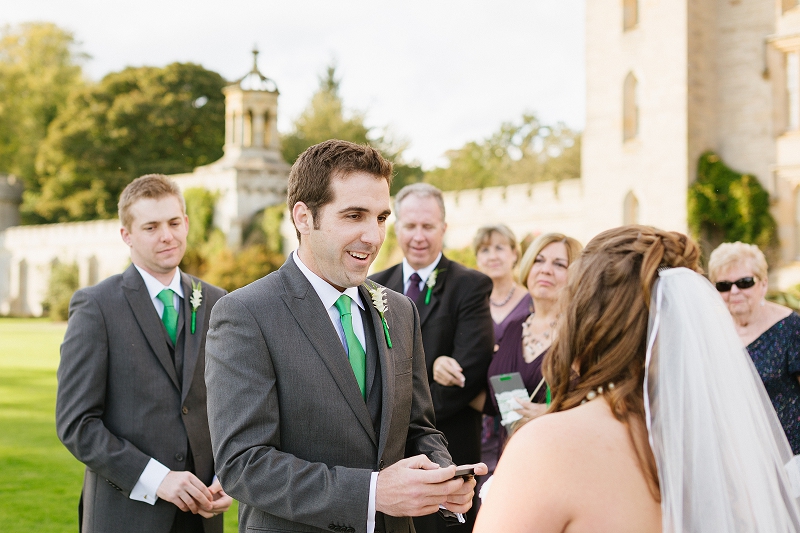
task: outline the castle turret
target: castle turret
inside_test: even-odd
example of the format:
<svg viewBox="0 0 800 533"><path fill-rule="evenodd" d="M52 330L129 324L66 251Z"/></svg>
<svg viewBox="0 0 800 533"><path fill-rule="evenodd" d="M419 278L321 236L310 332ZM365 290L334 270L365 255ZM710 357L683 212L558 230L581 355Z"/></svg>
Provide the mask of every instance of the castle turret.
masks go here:
<svg viewBox="0 0 800 533"><path fill-rule="evenodd" d="M6 175L0 174L0 232L12 226L19 225L20 221L19 207L22 201L22 196L23 188L21 180L13 175Z"/></svg>
<svg viewBox="0 0 800 533"><path fill-rule="evenodd" d="M263 159L271 161L280 160L279 152L280 145L277 127L277 103L279 92L275 83L260 72L257 65L258 49L253 49L253 70L223 89L226 99L224 160L230 161L234 160L243 161Z"/></svg>
<svg viewBox="0 0 800 533"><path fill-rule="evenodd" d="M280 153L280 141L277 128L278 90L274 81L266 77L259 71L257 63L258 51L253 49L253 67L249 73L224 88L226 106L224 155L221 159L209 165L196 168L193 173L175 177L182 188L201 187L218 193L214 217L214 225L225 233L230 247L237 248L242 244L245 230L259 212L268 207L285 202L290 167L283 159Z"/></svg>

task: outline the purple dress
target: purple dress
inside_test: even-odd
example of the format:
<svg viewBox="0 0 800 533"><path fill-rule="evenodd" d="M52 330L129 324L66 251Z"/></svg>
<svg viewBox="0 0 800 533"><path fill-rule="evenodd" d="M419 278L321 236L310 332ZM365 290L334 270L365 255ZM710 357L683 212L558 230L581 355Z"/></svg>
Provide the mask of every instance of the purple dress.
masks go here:
<svg viewBox="0 0 800 533"><path fill-rule="evenodd" d="M521 326L530 314L533 306L530 294L526 294L513 310L499 323L494 323L495 341L498 349L494 354L487 376L492 376L506 371L496 371L500 367L505 368L506 364L505 360L509 358L509 352L512 346L518 346L521 358ZM505 429L500 424L500 419L497 409L496 400L493 395L491 386L487 385L487 400L483 411L488 415L484 417L481 460L489 467L489 474L493 472L498 460L507 436ZM481 482L485 480L489 476L481 476ZM477 494L480 487L476 487ZM542 359L541 355L537 360Z"/></svg>
<svg viewBox="0 0 800 533"><path fill-rule="evenodd" d="M542 380L542 363L545 353L540 354L532 363L525 362L522 341L523 324L531 313L517 314L517 309L511 314L516 314L514 318L506 321L502 337L498 337L497 344L498 348L493 357L487 373L487 379L492 376L516 372L520 373L524 384L529 393L533 392ZM489 386L489 394L491 401L486 401L484 413L494 416L499 414L496 399ZM534 398L534 402L543 403L546 397L546 388L542 386Z"/></svg>

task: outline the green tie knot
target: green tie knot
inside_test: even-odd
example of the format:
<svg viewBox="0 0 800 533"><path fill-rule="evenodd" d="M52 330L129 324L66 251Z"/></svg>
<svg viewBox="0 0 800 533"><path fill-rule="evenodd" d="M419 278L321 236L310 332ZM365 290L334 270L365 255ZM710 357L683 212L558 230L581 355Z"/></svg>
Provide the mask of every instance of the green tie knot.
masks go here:
<svg viewBox="0 0 800 533"><path fill-rule="evenodd" d="M156 296L164 305L164 311L162 315L162 321L173 344L176 342L178 319L178 313L174 306L174 298L175 292L170 289L164 289Z"/></svg>
<svg viewBox="0 0 800 533"><path fill-rule="evenodd" d="M358 384L362 397L366 398L366 392L365 387L366 383L366 370L365 366L366 358L364 349L354 332L352 324L352 319L351 306L352 300L348 295L342 294L337 300L334 305L339 312L343 331L345 335L349 360Z"/></svg>

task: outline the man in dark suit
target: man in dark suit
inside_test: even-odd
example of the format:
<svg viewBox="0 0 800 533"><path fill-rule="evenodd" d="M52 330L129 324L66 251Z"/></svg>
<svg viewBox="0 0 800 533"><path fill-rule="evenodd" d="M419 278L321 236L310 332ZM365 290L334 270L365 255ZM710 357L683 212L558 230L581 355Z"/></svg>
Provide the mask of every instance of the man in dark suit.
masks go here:
<svg viewBox="0 0 800 533"><path fill-rule="evenodd" d="M223 528L221 513L228 509L232 501L215 478L206 410L205 363L205 340L211 309L225 292L177 269L185 251L188 226L184 200L176 184L162 175L147 175L134 180L122 193L119 203L122 239L130 247L132 265L122 274L113 276L95 286L79 290L72 298L66 335L61 348L56 413L57 432L62 442L86 467L79 511L80 528L84 533L131 532L219 533Z"/></svg>
<svg viewBox="0 0 800 533"><path fill-rule="evenodd" d="M442 253L446 225L444 203L440 190L428 184L418 183L403 187L395 197L395 231L404 254L402 263L373 275L371 279L411 298L419 310L428 377L434 406L436 427L444 433L448 443L448 450L456 464L469 464L480 461L482 406L470 405L486 387L486 375L493 351L494 336L489 304L492 282L487 276L449 260ZM418 533L444 531L445 523L434 515L413 520ZM466 524L447 529L449 533L472 530L475 510L471 510Z"/></svg>
<svg viewBox="0 0 800 533"><path fill-rule="evenodd" d="M427 381L418 314L409 299L374 284L365 284L368 269L384 241L386 220L390 213L389 186L393 167L374 148L332 139L309 148L296 161L289 176L288 203L300 244L279 270L221 299L213 311L208 338L206 377L209 401L209 420L218 473L226 490L240 502L240 530L371 533L413 531L410 516L434 512L442 505L457 513L470 508L475 481L458 479L441 435L432 425L433 411ZM486 465L478 464L475 472L486 473Z"/></svg>

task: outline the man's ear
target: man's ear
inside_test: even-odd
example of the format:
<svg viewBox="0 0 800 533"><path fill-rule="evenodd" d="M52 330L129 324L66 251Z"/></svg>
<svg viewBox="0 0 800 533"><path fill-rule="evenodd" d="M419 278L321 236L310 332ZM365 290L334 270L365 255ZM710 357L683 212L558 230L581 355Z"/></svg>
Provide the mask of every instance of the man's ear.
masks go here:
<svg viewBox="0 0 800 533"><path fill-rule="evenodd" d="M131 236L128 230L124 227L124 226L120 228L120 235L127 246L132 247Z"/></svg>
<svg viewBox="0 0 800 533"><path fill-rule="evenodd" d="M313 216L310 209L308 207L304 202L298 202L293 206L292 213L294 224L298 232L302 235L309 235L313 226Z"/></svg>

